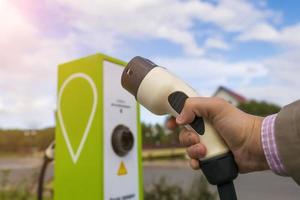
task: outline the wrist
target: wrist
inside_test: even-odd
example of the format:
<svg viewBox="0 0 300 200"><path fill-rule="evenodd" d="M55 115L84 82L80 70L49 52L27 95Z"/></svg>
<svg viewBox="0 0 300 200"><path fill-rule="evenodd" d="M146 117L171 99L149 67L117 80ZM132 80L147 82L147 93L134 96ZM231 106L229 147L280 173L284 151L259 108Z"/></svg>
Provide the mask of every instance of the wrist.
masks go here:
<svg viewBox="0 0 300 200"><path fill-rule="evenodd" d="M244 121L245 124L243 125L244 129L242 132L244 136L242 145L235 151L233 151L234 155L235 155L235 159L239 167L239 171L240 173L244 173L256 171L260 171L269 169L269 167L264 154L261 138L261 130L263 119L262 117L255 116L246 114L246 118Z"/></svg>
<svg viewBox="0 0 300 200"><path fill-rule="evenodd" d="M262 117L254 116L254 124L253 133L254 137L252 147L251 146L253 156L256 157L255 162L255 171L260 171L270 169L265 155L262 142L261 131L263 123L264 118Z"/></svg>

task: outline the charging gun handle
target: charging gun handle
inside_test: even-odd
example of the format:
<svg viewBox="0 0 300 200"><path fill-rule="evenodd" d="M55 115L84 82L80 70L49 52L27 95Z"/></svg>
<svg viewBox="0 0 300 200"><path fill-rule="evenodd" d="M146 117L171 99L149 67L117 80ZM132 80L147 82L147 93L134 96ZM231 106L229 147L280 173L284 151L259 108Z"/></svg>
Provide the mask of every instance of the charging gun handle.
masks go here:
<svg viewBox="0 0 300 200"><path fill-rule="evenodd" d="M226 154L214 157L207 160L201 161L201 168L208 181L212 184L217 185L219 194L220 200L237 200L237 198L234 186L233 181L237 176L238 170L234 160L233 156L230 152ZM185 93L180 91L177 91L170 94L168 98L168 101L172 108L179 114L180 114L188 97ZM189 124L199 135L203 135L205 131L205 127L203 118L196 116L194 120Z"/></svg>

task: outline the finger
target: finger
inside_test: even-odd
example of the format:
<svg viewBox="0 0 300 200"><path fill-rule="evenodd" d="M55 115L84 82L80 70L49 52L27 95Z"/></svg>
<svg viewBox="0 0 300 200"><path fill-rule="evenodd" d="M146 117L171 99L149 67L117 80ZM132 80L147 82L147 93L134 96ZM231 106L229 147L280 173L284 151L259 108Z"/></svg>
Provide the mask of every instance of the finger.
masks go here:
<svg viewBox="0 0 300 200"><path fill-rule="evenodd" d="M204 157L206 153L206 149L204 145L202 143L198 143L198 144L193 145L187 148L187 153L190 158L195 159L199 159Z"/></svg>
<svg viewBox="0 0 300 200"><path fill-rule="evenodd" d="M200 167L199 160L193 159L191 159L189 163L190 163L190 167L195 170L200 169Z"/></svg>
<svg viewBox="0 0 300 200"><path fill-rule="evenodd" d="M214 97L210 98L202 97L192 97L187 99L181 112L178 116L177 115L176 122L181 125L184 124L188 124L192 122L194 120L195 116L202 116L205 118L210 119L218 114L224 109L225 105L227 102L224 100L220 98Z"/></svg>
<svg viewBox="0 0 300 200"><path fill-rule="evenodd" d="M193 102L192 98L188 98L185 102L184 106L181 112L176 118L176 123L182 125L191 123L195 117L195 115L194 108L192 107L194 103L191 102Z"/></svg>
<svg viewBox="0 0 300 200"><path fill-rule="evenodd" d="M196 144L200 142L200 137L195 132L186 130L187 129L185 129L181 131L179 135L179 140L181 144L187 147L188 146L190 146Z"/></svg>
<svg viewBox="0 0 300 200"><path fill-rule="evenodd" d="M176 120L175 118L171 116L172 117L170 117L167 119L165 124L168 129L173 130L178 127L178 123L177 125Z"/></svg>

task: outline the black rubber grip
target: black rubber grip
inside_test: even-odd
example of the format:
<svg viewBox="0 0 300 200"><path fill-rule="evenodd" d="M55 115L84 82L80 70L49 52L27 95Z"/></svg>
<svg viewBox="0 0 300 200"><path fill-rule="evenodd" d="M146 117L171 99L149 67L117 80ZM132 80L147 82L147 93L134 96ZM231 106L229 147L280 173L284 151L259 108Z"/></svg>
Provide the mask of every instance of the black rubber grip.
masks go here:
<svg viewBox="0 0 300 200"><path fill-rule="evenodd" d="M229 182L217 186L219 194L220 200L237 200L237 196L235 191L235 187L234 186L233 181L229 181Z"/></svg>
<svg viewBox="0 0 300 200"><path fill-rule="evenodd" d="M188 97L185 93L180 91L178 91L171 93L168 97L168 101L172 108L179 114L180 114L184 106L185 102ZM196 116L192 123L189 124L198 134L203 135L205 131L204 121L202 117L198 117Z"/></svg>

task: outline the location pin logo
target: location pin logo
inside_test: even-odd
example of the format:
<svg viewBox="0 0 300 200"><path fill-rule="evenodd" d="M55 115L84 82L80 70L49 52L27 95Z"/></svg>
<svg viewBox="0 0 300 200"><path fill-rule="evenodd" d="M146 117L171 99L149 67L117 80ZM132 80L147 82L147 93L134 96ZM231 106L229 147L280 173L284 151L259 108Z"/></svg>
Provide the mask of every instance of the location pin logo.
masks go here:
<svg viewBox="0 0 300 200"><path fill-rule="evenodd" d="M65 142L66 142L67 148L74 164L78 161L82 150L86 141L88 135L96 112L98 99L97 88L92 78L88 75L84 73L74 73L64 80L63 84L62 84L58 94L58 100L57 104L58 108L58 119ZM92 101L90 106L90 111L86 111L89 112L81 117L84 118L87 116L87 120L81 119L80 121L81 113L76 111L76 107L71 109L75 109L72 111L72 115L80 115L75 119L79 120L78 124L87 121L83 128L73 129L74 131L82 131L82 133L79 133L80 137L78 148L74 148L71 143L70 138L71 134L75 134L74 132L70 132L71 128L67 129L67 124L65 124L66 120L65 121L63 117L62 106L62 97L67 87L70 83L75 83L75 80L85 81L88 84L92 91ZM84 101L85 96L80 96ZM77 124L69 124L74 126L78 125ZM87 91L83 91L83 95L84 93ZM77 99L72 99L75 101Z"/></svg>

